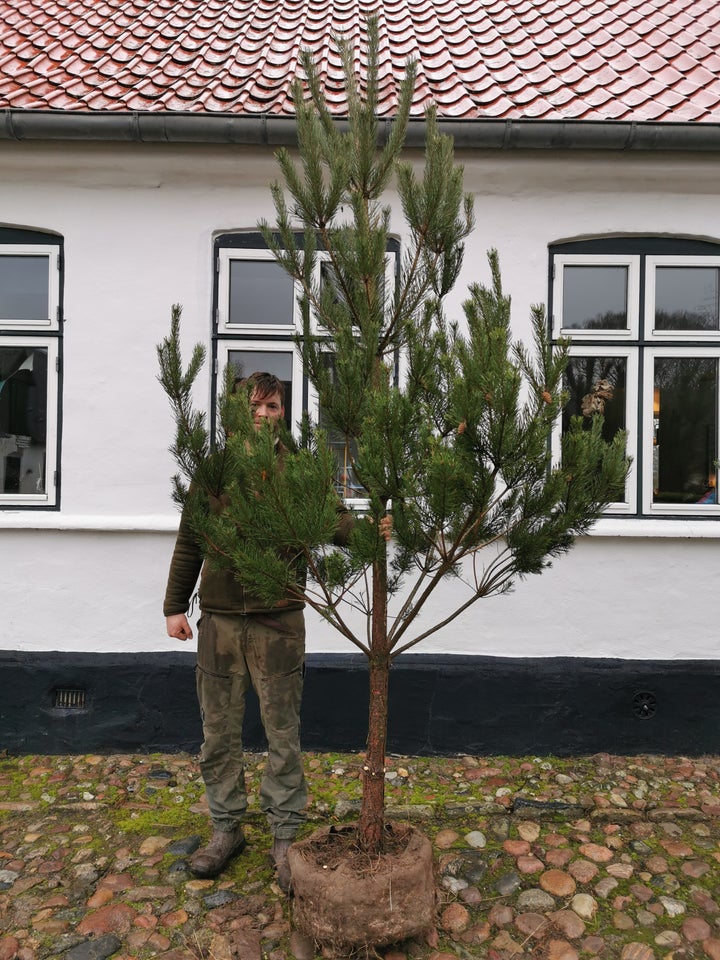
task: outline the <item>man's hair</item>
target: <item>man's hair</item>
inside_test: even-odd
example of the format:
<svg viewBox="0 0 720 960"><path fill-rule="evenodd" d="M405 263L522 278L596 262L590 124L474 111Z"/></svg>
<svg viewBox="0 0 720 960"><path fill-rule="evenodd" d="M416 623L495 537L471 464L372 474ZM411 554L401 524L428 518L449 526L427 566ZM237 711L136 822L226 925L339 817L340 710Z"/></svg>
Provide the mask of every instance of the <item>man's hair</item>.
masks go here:
<svg viewBox="0 0 720 960"><path fill-rule="evenodd" d="M240 388L246 389L249 397L256 393L259 399L264 399L275 394L279 395L283 408L285 401L285 387L283 382L275 376L267 372L255 372L246 377L238 377L233 381L232 394L237 393Z"/></svg>

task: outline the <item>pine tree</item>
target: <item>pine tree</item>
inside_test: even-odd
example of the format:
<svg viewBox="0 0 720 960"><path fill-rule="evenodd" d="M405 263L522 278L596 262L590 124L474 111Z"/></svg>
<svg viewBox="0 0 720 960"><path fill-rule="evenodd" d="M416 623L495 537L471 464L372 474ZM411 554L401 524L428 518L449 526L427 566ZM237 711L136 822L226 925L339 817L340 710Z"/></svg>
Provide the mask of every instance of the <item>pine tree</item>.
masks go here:
<svg viewBox="0 0 720 960"><path fill-rule="evenodd" d="M189 397L203 357L197 351L184 373L179 351L179 308L175 307L170 335L159 348L162 382L176 414L177 434L173 452L182 472L175 479L175 499L187 502L208 562L232 568L256 593L272 603L288 592L302 599L368 657L369 715L358 838L362 849L375 854L382 848L389 668L397 656L448 625L480 599L507 591L517 579L543 570L600 516L605 505L619 498L628 466L622 433L609 444L601 436L601 418L575 420L563 441L561 464L551 463L550 435L562 407L566 348L550 346L543 309L533 308L533 350L511 342L509 297L503 292L497 253L489 251L490 284L470 286L462 323L447 320L443 304L460 274L465 240L473 228L473 201L463 193L462 168L455 163L452 140L439 132L434 110L427 110L424 173L401 160L415 81L415 67L408 61L392 128L382 143L378 121L378 35L376 22L369 20L364 79L357 78L355 49L339 40L348 101L347 123L332 118L310 52L302 56L306 82L293 85L300 160L281 149L277 156L282 181L272 187L277 222L261 224L267 245L298 286L303 327L297 341L306 374L317 392L324 425L344 441L343 460L360 483L367 504L346 548L327 547L337 523L337 466L323 430L306 422L303 445L288 457L283 472L275 470L271 431L254 432L246 397L232 398L227 388L220 403L218 436L211 443L203 416L193 411ZM403 212L403 253L394 285L387 282L386 262L391 216L382 198L394 177ZM463 601L429 626L418 621L429 597L450 577L461 578L467 592ZM364 612L367 632L358 636L347 619L348 608ZM390 547L381 534L381 521L389 512L394 527ZM218 512L207 506L222 495L225 510Z"/></svg>

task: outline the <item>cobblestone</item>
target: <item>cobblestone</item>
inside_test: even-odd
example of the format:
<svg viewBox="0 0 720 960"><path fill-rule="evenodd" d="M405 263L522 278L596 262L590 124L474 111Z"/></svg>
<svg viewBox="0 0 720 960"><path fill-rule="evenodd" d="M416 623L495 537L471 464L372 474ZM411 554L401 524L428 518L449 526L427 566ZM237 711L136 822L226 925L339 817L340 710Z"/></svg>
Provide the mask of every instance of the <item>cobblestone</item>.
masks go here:
<svg viewBox="0 0 720 960"><path fill-rule="evenodd" d="M388 808L417 823L434 843L438 883L437 926L417 941L395 944L377 953L386 960L491 960L600 958L614 960L720 960L720 757L616 757L605 755L582 758L392 758L393 777L386 782ZM248 849L216 880L197 880L188 872L187 859L208 835L207 811L195 756L175 754L147 756L0 757L0 960L313 960L332 956L292 928L292 904L274 883L268 829L256 806L264 755L248 756L247 781L251 802L247 823ZM360 793L360 756L315 754L305 757L311 796L308 827L355 817Z"/></svg>

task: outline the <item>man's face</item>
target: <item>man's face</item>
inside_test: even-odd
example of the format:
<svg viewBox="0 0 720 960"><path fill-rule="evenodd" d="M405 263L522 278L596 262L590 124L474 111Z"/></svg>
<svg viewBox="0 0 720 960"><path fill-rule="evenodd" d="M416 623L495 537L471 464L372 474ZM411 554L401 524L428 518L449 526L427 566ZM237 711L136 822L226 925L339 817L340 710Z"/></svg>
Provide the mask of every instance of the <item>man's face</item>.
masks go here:
<svg viewBox="0 0 720 960"><path fill-rule="evenodd" d="M256 389L251 396L250 403L256 430L260 428L263 422L268 421L274 426L284 415L284 408L278 393L270 394L261 398Z"/></svg>

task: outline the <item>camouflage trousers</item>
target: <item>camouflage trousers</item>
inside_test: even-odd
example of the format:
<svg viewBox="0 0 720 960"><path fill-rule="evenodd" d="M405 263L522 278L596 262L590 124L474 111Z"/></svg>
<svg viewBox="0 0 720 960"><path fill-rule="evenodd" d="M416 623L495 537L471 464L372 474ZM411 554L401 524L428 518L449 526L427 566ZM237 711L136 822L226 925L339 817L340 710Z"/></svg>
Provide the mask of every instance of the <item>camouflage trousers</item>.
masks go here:
<svg viewBox="0 0 720 960"><path fill-rule="evenodd" d="M268 742L268 758L260 787L260 806L268 819L273 835L280 838L293 838L304 819L307 795L300 750L300 709L304 670L305 629L303 610L267 614L225 615L203 613L199 622L196 684L202 719L204 740L199 758L213 827L225 831L232 830L242 819L247 806L244 771L242 728L247 691L251 683L258 697L262 722Z"/></svg>

